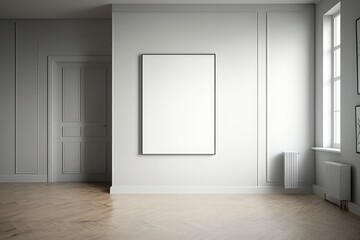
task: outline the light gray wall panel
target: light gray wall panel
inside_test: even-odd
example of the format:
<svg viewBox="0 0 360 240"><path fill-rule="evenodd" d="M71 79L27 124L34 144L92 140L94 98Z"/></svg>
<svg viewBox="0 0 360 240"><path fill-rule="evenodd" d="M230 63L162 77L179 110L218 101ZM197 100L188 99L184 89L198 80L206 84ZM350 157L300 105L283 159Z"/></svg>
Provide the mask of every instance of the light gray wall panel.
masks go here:
<svg viewBox="0 0 360 240"><path fill-rule="evenodd" d="M113 18L114 25L113 80L113 160L113 185L120 186L251 186L257 185L257 137L256 133L257 121L257 12L249 10L235 12L150 12L114 13ZM139 56L144 53L215 53L217 57L216 106L217 110L216 117L217 130L216 137L216 155L212 156L177 155L173 156L150 156L139 155L139 143L140 131L139 124L141 120L139 100L140 96L139 71L140 67Z"/></svg>
<svg viewBox="0 0 360 240"><path fill-rule="evenodd" d="M323 161L333 161L352 165L352 180L351 184L352 190L352 197L351 201L360 206L360 176L359 172L360 168L360 155L356 153L355 113L355 106L360 104L360 96L356 92L357 86L356 47L355 20L360 17L360 1L356 0L349 0L345 1L341 1L341 92L341 153L319 152L316 153L316 184L322 186L324 181L324 174ZM334 0L323 0L316 6L316 47L317 51L316 58L316 114L316 142L320 147L323 142L323 137L325 129L323 123L323 99L325 94L323 92L323 15L340 1Z"/></svg>
<svg viewBox="0 0 360 240"><path fill-rule="evenodd" d="M291 151L297 151L300 153L299 172L299 179L303 181L306 179L307 184L311 184L313 180L313 165L314 154L311 149L314 143L314 127L313 116L314 90L313 83L314 79L313 72L313 28L311 24L313 23L311 12L304 12L300 11L294 12L268 12L267 15L267 127L268 142L267 154L267 182L283 185L283 173L284 169L282 152Z"/></svg>
<svg viewBox="0 0 360 240"><path fill-rule="evenodd" d="M87 67L85 71L86 76L85 87L85 95L86 101L85 99L86 104L85 109L85 122L105 122L107 115L107 100L106 96L107 88L107 69L98 67Z"/></svg>
<svg viewBox="0 0 360 240"><path fill-rule="evenodd" d="M2 113L8 113L0 116L3 127L2 133L6 133L6 141L0 145L0 175L0 181L36 181L43 180L47 173L47 81L47 64L48 56L68 56L111 55L111 20L1 20L0 25L1 44L0 48L3 54L0 55L0 61L6 61L0 65L1 89L1 103ZM16 91L17 109L17 117L16 122L17 130L17 173L30 173L26 175L15 174L15 58L10 53L15 51L15 39L13 27L17 23L17 68L18 79ZM2 76L10 76L13 81L4 81Z"/></svg>
<svg viewBox="0 0 360 240"><path fill-rule="evenodd" d="M151 187L158 187L167 191L168 187L191 191L192 187L222 189L240 188L244 186L282 186L283 172L281 151L299 151L301 155L300 171L301 185L312 186L314 179L314 155L310 149L314 142L314 115L313 54L314 46L313 25L314 5L198 5L194 8L190 5L116 5L113 9L113 149L113 186L117 189L140 191L155 191ZM217 154L213 156L143 156L139 154L141 123L139 100L140 55L146 53L210 53L217 53L216 111L217 143ZM271 16L267 18L268 11Z"/></svg>
<svg viewBox="0 0 360 240"><path fill-rule="evenodd" d="M352 201L360 206L360 155L356 153L356 146L355 142L356 136L354 124L355 118L355 105L360 105L360 95L356 95L357 70L355 49L356 49L355 27L354 26L356 19L360 17L360 1L356 0L350 0L346 1L341 1L341 47L342 45L341 54L341 77L342 81L341 86L341 148L342 153L341 161L346 164L350 164L352 167L352 180L351 184L352 190Z"/></svg>
<svg viewBox="0 0 360 240"><path fill-rule="evenodd" d="M15 22L0 22L0 114L0 160L0 174L14 174L15 170Z"/></svg>
<svg viewBox="0 0 360 240"><path fill-rule="evenodd" d="M38 174L38 171L38 117L38 102L39 100L38 89L38 34L37 29L31 26L32 25L21 21L21 23L17 23L16 44L17 49L16 54L17 61L16 94L16 173Z"/></svg>

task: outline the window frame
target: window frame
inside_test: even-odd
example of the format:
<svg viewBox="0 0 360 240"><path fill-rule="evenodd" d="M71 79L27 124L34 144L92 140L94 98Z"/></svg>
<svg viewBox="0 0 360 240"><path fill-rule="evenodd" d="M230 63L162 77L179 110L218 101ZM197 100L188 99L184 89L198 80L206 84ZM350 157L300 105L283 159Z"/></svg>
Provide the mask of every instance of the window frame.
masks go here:
<svg viewBox="0 0 360 240"><path fill-rule="evenodd" d="M331 16L331 147L334 148L340 149L341 142L341 34L340 36L340 40L339 44L335 46L335 42L336 36L341 33L341 11L338 11ZM335 63L335 53L338 49L340 52L340 56L338 56L340 59L340 71L338 76L335 76L335 67L337 67ZM335 109L336 102L337 98L335 92L335 83L339 80L340 93L338 97L340 98L338 101L340 102L339 109ZM340 32L337 32L335 26L335 19L340 16L340 27L339 25ZM336 113L340 114L340 120L338 124L335 118ZM339 130L339 142L335 142L336 136L336 131Z"/></svg>

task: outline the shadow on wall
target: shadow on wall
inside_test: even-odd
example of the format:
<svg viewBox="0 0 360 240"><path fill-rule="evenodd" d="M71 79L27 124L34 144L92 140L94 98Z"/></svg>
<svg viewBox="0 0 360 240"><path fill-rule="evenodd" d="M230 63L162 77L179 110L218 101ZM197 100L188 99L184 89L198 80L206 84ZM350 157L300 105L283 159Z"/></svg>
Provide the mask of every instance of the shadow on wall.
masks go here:
<svg viewBox="0 0 360 240"><path fill-rule="evenodd" d="M81 10L75 11L74 12L68 11L69 17L73 18L74 15L80 16L83 18L87 17L92 18L100 18L111 19L112 11L111 4L106 4L108 5L103 5L94 7L86 8L81 8Z"/></svg>

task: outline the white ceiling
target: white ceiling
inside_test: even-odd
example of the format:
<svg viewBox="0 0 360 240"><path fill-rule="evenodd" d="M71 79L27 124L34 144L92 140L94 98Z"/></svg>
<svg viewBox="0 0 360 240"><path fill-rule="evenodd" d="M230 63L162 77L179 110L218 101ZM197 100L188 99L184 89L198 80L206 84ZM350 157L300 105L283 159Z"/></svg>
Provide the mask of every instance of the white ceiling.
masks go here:
<svg viewBox="0 0 360 240"><path fill-rule="evenodd" d="M318 0L0 0L0 19L54 19L99 18L111 18L111 4L190 4L306 4L318 2Z"/></svg>

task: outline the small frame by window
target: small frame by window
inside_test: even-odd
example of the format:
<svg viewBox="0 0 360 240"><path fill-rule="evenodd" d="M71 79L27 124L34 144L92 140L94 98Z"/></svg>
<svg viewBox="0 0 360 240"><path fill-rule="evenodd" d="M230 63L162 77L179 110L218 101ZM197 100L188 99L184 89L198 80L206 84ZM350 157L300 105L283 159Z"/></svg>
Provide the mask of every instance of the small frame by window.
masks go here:
<svg viewBox="0 0 360 240"><path fill-rule="evenodd" d="M359 17L356 21L356 45L357 69L357 93L359 96L360 92L360 19Z"/></svg>
<svg viewBox="0 0 360 240"><path fill-rule="evenodd" d="M355 106L355 125L356 141L356 153L360 153L360 105L356 105L358 106Z"/></svg>

